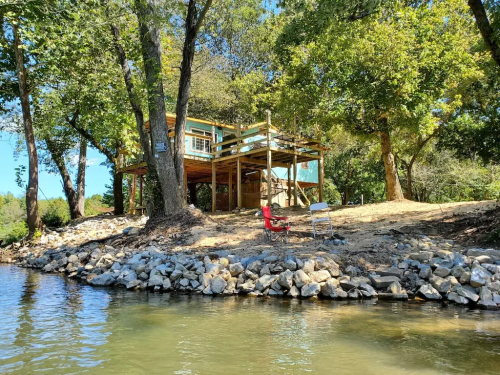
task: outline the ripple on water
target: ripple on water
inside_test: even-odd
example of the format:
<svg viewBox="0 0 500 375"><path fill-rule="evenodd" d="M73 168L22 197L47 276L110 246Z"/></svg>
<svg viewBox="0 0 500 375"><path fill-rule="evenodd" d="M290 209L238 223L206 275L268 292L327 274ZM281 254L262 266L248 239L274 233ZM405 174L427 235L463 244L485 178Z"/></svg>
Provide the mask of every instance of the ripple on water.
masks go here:
<svg viewBox="0 0 500 375"><path fill-rule="evenodd" d="M370 374L497 373L500 365L500 314L427 303L395 303L319 301L233 297L223 298L128 292L122 289L101 289L84 286L56 275L49 275L10 266L0 266L0 317L0 373L38 373L65 374L87 372L94 374L120 373L137 374L166 373L182 374L273 373L293 374L308 373L363 373Z"/></svg>

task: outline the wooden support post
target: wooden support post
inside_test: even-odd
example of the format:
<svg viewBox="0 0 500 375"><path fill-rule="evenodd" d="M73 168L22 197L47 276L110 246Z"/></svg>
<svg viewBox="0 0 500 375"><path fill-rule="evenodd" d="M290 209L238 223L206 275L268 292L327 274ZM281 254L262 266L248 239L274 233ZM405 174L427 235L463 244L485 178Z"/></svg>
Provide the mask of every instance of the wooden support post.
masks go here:
<svg viewBox="0 0 500 375"><path fill-rule="evenodd" d="M272 204L272 159L271 142L270 115L270 111L267 111L268 115L267 122L267 131L266 135L267 139L267 185L268 203L269 208Z"/></svg>
<svg viewBox="0 0 500 375"><path fill-rule="evenodd" d="M268 202L268 206L272 206L272 151L268 148L267 155L267 186Z"/></svg>
<svg viewBox="0 0 500 375"><path fill-rule="evenodd" d="M229 212L233 211L232 210L233 198L233 190L232 175L233 171L231 166L229 169L228 184L229 203Z"/></svg>
<svg viewBox="0 0 500 375"><path fill-rule="evenodd" d="M139 180L140 194L139 200L139 204L142 208L143 204L143 176L140 176Z"/></svg>
<svg viewBox="0 0 500 375"><path fill-rule="evenodd" d="M215 164L216 163L212 162L212 212L214 213L216 210L216 169Z"/></svg>
<svg viewBox="0 0 500 375"><path fill-rule="evenodd" d="M239 156L237 159L237 173L236 177L237 181L237 204L238 208L242 208L242 195L241 176L241 162Z"/></svg>
<svg viewBox="0 0 500 375"><path fill-rule="evenodd" d="M187 172L185 168L184 169L184 202L187 206Z"/></svg>
<svg viewBox="0 0 500 375"><path fill-rule="evenodd" d="M287 184L287 190L288 204L290 208L292 206L291 197L292 192L291 189L291 171L290 164L287 169L287 175L288 179Z"/></svg>
<svg viewBox="0 0 500 375"><path fill-rule="evenodd" d="M318 177L319 197L319 202L323 202L324 198L323 190L324 184L324 151L322 150L321 149L320 154L321 158L318 161Z"/></svg>
<svg viewBox="0 0 500 375"><path fill-rule="evenodd" d="M297 155L294 155L293 158L293 177L294 197L294 205L297 206L298 204L298 195L297 176Z"/></svg>

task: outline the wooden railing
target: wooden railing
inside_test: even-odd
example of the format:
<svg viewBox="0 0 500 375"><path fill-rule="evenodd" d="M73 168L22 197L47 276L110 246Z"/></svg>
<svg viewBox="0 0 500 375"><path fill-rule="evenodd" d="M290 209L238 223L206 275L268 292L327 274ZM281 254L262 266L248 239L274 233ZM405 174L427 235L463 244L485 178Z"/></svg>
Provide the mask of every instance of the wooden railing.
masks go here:
<svg viewBox="0 0 500 375"><path fill-rule="evenodd" d="M212 150L211 154L213 158L220 158L222 153L228 153L237 152L228 157L240 154L240 156L254 150L248 150L241 153L241 149L258 144L264 144L264 148L272 148L273 144L278 148L282 147L281 150L291 150L313 155L318 154L322 149L320 145L320 141L301 137L294 137L284 133L274 131L270 129L266 129L253 133L244 135L240 137L217 143L212 144ZM260 136L262 138L246 143L242 142L246 139ZM281 139L278 137L285 137L294 139L291 141ZM222 148L222 146L232 144L232 147Z"/></svg>

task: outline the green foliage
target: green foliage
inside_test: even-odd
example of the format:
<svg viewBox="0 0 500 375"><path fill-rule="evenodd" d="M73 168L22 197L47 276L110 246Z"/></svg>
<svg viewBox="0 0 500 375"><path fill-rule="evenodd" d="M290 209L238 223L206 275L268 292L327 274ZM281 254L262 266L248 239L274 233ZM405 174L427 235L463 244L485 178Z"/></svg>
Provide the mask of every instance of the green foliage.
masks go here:
<svg viewBox="0 0 500 375"><path fill-rule="evenodd" d="M26 219L26 208L24 199L14 197L11 193L4 195L0 195L0 240L7 244L17 241L28 234L28 229L25 221Z"/></svg>
<svg viewBox="0 0 500 375"><path fill-rule="evenodd" d="M39 202L41 217L44 224L49 227L60 227L66 225L70 221L70 217L69 208L67 202L62 198L57 198L46 201L48 200L43 200Z"/></svg>

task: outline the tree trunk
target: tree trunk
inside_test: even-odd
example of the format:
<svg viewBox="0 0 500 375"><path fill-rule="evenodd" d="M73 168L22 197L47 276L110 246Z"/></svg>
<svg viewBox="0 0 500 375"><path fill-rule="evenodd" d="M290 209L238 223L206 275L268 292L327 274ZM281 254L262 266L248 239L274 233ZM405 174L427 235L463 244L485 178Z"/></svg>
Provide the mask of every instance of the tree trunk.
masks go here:
<svg viewBox="0 0 500 375"><path fill-rule="evenodd" d="M145 180L147 181L152 180L156 182L158 178L155 160L152 153L152 146L150 143L150 138L144 124L144 116L140 101L135 91L132 74L126 54L121 42L120 32L117 26L113 24L110 26L116 53L121 67L124 80L126 86L130 104L132 108L135 118L141 144L141 146L147 166L147 175L152 178ZM153 201L148 204L151 210L153 216L159 212L163 212L163 200L161 196L163 194L151 194L146 196L152 198Z"/></svg>
<svg viewBox="0 0 500 375"><path fill-rule="evenodd" d="M118 172L119 169L123 167L123 154L118 154L120 155L116 158L116 162L114 166L113 183L114 212L115 215L120 215L124 213L124 207L123 184L123 173Z"/></svg>
<svg viewBox="0 0 500 375"><path fill-rule="evenodd" d="M399 200L403 199L402 189L401 188L397 172L396 167L394 156L392 153L390 136L387 131L382 131L384 132L380 132L380 138L382 154L385 170L386 180L387 196L387 200L391 201L394 200Z"/></svg>
<svg viewBox="0 0 500 375"><path fill-rule="evenodd" d="M27 221L30 235L33 235L37 229L41 227L42 225L38 209L38 158L35 140L29 100L29 94L27 82L27 73L24 64L24 58L22 50L20 47L22 44L17 24L13 23L12 25L14 37L14 49L16 60L17 72L21 104L23 116L24 129L29 161L29 175L26 195Z"/></svg>
<svg viewBox="0 0 500 375"><path fill-rule="evenodd" d="M45 140L45 142L50 153L52 159L59 171L62 179L63 184L63 188L69 208L70 216L72 220L73 220L83 216L79 209L77 193L74 188L70 175L66 167L63 154L60 152L59 145L52 140L47 137Z"/></svg>
<svg viewBox="0 0 500 375"><path fill-rule="evenodd" d="M212 0L207 0L203 9L199 15L197 9L196 0L189 0L187 14L185 22L185 36L183 48L183 56L181 65L176 110L175 135L174 144L174 162L176 170L177 180L181 183L184 179L184 164L185 142L185 135L188 102L190 93L193 61L196 48L196 40L198 32L205 17L206 13L211 5ZM182 197L185 191L181 189Z"/></svg>
<svg viewBox="0 0 500 375"><path fill-rule="evenodd" d="M76 191L78 202L78 209L81 215L81 216L85 216L85 184L86 166L87 146L88 144L85 138L81 137L80 142L80 147L78 167L77 178L77 193Z"/></svg>
<svg viewBox="0 0 500 375"><path fill-rule="evenodd" d="M488 47L495 62L500 66L500 48L498 44L495 39L494 32L488 19L486 11L482 2L482 0L468 0L468 4L472 11L476 20L476 23L479 29L484 41Z"/></svg>
<svg viewBox="0 0 500 375"><path fill-rule="evenodd" d="M135 0L136 10L139 22L140 36L148 94L149 114L149 119L157 172L164 204L164 213L168 215L174 214L182 209L184 203L182 194L183 186L183 180L179 181L176 174L173 156L170 150L171 146L169 142L162 79L161 47L159 30L154 21L156 10L156 0ZM158 149L157 145L163 146L164 150Z"/></svg>

